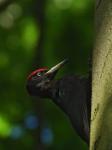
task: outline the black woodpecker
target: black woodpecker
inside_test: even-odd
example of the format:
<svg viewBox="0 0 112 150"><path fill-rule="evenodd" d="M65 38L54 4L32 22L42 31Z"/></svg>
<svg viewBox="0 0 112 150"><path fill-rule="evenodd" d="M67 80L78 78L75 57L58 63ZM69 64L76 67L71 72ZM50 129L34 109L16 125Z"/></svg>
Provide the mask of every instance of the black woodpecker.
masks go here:
<svg viewBox="0 0 112 150"><path fill-rule="evenodd" d="M58 71L67 61L68 60L64 60L49 70L46 68L41 68L34 71L28 76L27 83L27 89L28 93L32 96L37 96L41 98L49 98L64 111L70 120L74 128L78 134L85 142L89 144L90 121L91 106L91 102L90 98L91 92L90 82L88 78L82 78L78 76L72 75L65 76L58 80L54 80L55 77Z"/></svg>

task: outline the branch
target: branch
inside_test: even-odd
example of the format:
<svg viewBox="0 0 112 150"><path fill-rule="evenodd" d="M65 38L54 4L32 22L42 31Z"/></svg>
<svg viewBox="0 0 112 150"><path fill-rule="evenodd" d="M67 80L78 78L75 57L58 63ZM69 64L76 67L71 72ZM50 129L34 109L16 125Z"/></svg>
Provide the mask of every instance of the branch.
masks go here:
<svg viewBox="0 0 112 150"><path fill-rule="evenodd" d="M93 60L92 85L92 104L91 123L90 143L90 150L112 150L112 0L96 0L98 5L96 7L96 21L95 19L96 27L96 39L93 54Z"/></svg>

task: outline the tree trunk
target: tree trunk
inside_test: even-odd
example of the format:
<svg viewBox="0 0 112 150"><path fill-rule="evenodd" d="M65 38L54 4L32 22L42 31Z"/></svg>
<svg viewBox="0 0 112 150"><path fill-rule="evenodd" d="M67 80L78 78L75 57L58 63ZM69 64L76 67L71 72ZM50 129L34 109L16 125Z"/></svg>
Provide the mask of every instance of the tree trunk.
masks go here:
<svg viewBox="0 0 112 150"><path fill-rule="evenodd" d="M37 26L39 26L40 33L39 42L38 40L37 45L35 49L35 55L33 63L33 68L35 65L35 68L40 68L38 67L42 66L43 62L43 53L44 53L43 49L44 37L46 32L44 31L46 30L45 27L45 12L46 4L46 0L36 0L34 6L34 15L37 22ZM44 104L42 100L43 99L37 98L36 97L33 101L34 107L35 107L35 111L37 115L37 117L39 120L39 126L35 132L35 150L44 150L45 148L45 147L41 140L41 134L42 130L44 127Z"/></svg>
<svg viewBox="0 0 112 150"><path fill-rule="evenodd" d="M90 143L90 150L112 150L112 0L96 0L96 18L95 23L96 23L95 27L96 33L96 39L94 48L93 53L93 59L92 78L92 104L91 123Z"/></svg>

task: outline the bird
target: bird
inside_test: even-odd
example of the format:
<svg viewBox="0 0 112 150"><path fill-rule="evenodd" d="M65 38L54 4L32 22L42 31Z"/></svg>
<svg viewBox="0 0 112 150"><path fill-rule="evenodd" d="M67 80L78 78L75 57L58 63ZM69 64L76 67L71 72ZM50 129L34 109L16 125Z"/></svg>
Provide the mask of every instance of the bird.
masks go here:
<svg viewBox="0 0 112 150"><path fill-rule="evenodd" d="M90 78L88 77L84 77L73 74L74 75L66 75L58 79L55 79L57 72L69 61L66 59L49 69L47 68L49 67L45 67L37 69L29 74L27 78L26 88L30 96L36 96L42 98L48 98L52 100L68 117L73 127L79 136L89 145L90 129L91 100L91 93Z"/></svg>

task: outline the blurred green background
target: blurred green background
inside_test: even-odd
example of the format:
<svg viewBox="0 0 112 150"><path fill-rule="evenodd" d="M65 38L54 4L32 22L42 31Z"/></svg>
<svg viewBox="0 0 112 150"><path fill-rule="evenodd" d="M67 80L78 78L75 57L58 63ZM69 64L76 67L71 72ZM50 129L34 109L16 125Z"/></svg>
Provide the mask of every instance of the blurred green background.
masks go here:
<svg viewBox="0 0 112 150"><path fill-rule="evenodd" d="M30 97L27 92L25 87L27 76L31 71L39 67L46 66L51 67L65 58L69 58L69 64L64 67L58 74L58 78L66 74L73 74L71 73L87 75L89 70L88 63L89 57L92 50L93 36L93 0L23 0L0 0L0 150L53 150L87 150L86 144L78 137L64 113L54 104L49 100L42 100Z"/></svg>

